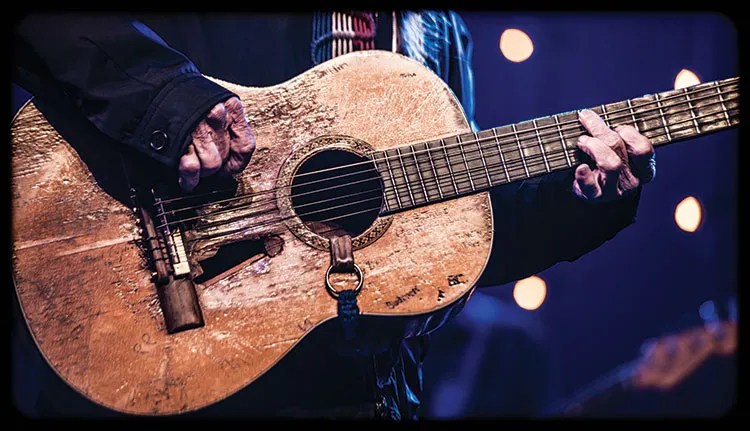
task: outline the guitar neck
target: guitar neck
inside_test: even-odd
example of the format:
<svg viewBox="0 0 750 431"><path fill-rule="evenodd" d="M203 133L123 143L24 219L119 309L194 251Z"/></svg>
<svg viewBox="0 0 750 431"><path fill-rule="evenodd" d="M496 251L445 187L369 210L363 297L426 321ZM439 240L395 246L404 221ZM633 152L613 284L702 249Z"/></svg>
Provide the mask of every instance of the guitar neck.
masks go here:
<svg viewBox="0 0 750 431"><path fill-rule="evenodd" d="M575 393L570 397L549 406L540 413L539 417L556 417L570 415L580 415L590 411L593 406L608 399L617 394L625 392L630 386L635 373L635 369L637 365L636 361L632 361L624 364L598 379L583 389Z"/></svg>
<svg viewBox="0 0 750 431"><path fill-rule="evenodd" d="M563 113L472 133L466 133L376 152L370 155L384 182L384 214L391 213L488 190L494 187L571 168L578 165L577 139L587 132L580 123L576 111ZM670 91L653 94L591 108L612 128L623 125L631 125L651 140L655 147L739 126L739 78L735 77Z"/></svg>

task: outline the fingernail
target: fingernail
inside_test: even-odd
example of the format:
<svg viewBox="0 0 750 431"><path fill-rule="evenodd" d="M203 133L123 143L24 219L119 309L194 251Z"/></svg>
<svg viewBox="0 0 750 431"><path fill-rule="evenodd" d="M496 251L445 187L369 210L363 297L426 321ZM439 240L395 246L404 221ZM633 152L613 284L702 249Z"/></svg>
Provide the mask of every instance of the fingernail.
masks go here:
<svg viewBox="0 0 750 431"><path fill-rule="evenodd" d="M595 113L589 109L582 109L578 111L579 116L590 116Z"/></svg>

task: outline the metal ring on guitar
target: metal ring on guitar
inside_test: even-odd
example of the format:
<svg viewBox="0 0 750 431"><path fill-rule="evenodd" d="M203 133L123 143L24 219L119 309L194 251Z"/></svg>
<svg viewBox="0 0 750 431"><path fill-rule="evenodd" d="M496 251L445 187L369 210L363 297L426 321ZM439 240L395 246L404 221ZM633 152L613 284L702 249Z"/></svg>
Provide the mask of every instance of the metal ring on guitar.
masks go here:
<svg viewBox="0 0 750 431"><path fill-rule="evenodd" d="M329 277L334 266L330 266L326 272L325 278L325 282L326 288L330 294L336 298L339 296L339 291L333 288L329 281ZM353 266L358 279L358 283L354 290L356 294L360 291L363 284L363 274L361 269L355 264Z"/></svg>

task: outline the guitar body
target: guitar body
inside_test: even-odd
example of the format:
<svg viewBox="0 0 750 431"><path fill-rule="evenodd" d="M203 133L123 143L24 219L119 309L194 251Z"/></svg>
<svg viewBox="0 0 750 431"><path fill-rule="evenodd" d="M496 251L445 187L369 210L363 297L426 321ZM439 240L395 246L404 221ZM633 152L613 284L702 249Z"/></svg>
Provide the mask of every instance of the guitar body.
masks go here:
<svg viewBox="0 0 750 431"><path fill-rule="evenodd" d="M14 284L25 320L43 356L63 380L93 402L121 412L142 415L165 415L192 411L220 401L247 386L271 368L316 327L337 316L337 300L326 289L324 280L332 257L316 236L288 220L234 240L258 240L272 233L283 245L278 253L254 255L195 285L204 323L201 327L168 334L150 265L140 245L139 219L127 200L128 180L117 172L129 153L121 156L84 130L67 132L65 122L56 122L30 102L20 110L12 124L12 248ZM282 84L265 88L249 88L218 81L240 96L258 145L249 166L235 178L238 193L270 191L284 185L307 154L350 141L377 150L471 131L461 107L450 89L424 66L395 53L372 51L345 55L318 66ZM381 217L353 241L355 263L363 273L357 304L367 326L399 337L430 332L460 309L486 265L492 244L492 216L488 192L484 192ZM280 198L277 203L283 216L287 202ZM156 172L152 166L143 163L145 174ZM200 240L191 252L200 255Z"/></svg>

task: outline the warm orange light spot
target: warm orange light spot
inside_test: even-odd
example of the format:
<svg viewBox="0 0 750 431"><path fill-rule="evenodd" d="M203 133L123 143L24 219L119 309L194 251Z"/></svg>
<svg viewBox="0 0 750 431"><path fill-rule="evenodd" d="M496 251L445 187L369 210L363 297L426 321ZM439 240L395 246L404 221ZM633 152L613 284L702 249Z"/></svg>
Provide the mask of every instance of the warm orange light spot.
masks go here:
<svg viewBox="0 0 750 431"><path fill-rule="evenodd" d="M675 76L674 87L675 89L679 89L699 84L701 81L699 77L693 72L687 69L683 69Z"/></svg>
<svg viewBox="0 0 750 431"><path fill-rule="evenodd" d="M537 276L531 276L516 282L513 292L513 296L517 304L522 308L529 310L534 310L540 307L546 297L546 282L541 278Z"/></svg>
<svg viewBox="0 0 750 431"><path fill-rule="evenodd" d="M689 196L681 201L676 207L674 216L676 224L683 230L687 232L695 232L700 227L702 220L702 208L700 203L694 196Z"/></svg>
<svg viewBox="0 0 750 431"><path fill-rule="evenodd" d="M501 35L499 44L502 54L509 60L513 62L521 62L526 60L532 55L534 48L532 40L526 33L521 30L512 28L510 29L506 29Z"/></svg>

